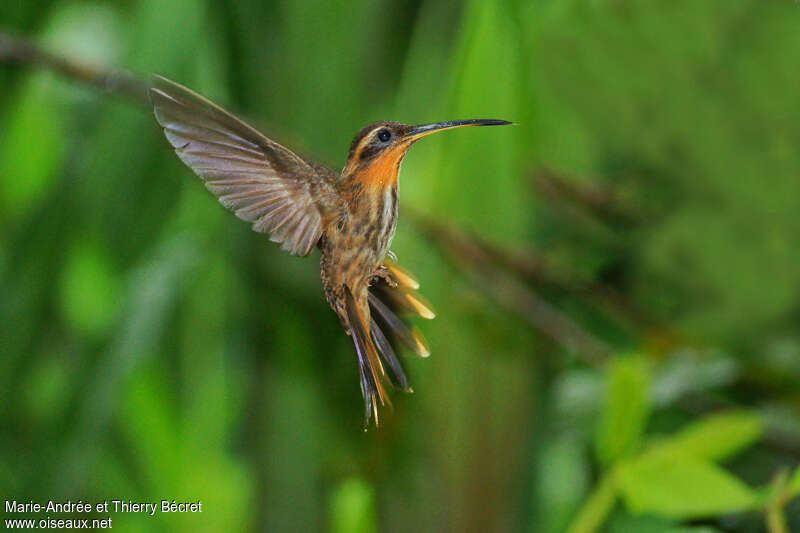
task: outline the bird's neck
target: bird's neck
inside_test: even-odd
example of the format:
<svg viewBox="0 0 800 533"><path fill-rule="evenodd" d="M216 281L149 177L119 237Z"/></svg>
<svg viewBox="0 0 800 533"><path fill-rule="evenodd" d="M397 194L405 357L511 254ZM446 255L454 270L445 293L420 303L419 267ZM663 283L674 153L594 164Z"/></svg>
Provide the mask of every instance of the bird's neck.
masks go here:
<svg viewBox="0 0 800 533"><path fill-rule="evenodd" d="M390 199L394 202L397 196L397 173L387 176L381 176L358 174L349 174L343 173L338 187L341 195L352 214L364 211L382 210L385 203Z"/></svg>
<svg viewBox="0 0 800 533"><path fill-rule="evenodd" d="M377 188L382 190L388 187L396 187L400 166L407 149L403 146L399 146L381 154L376 158L366 161L361 161L354 158L348 161L342 173L343 180L360 183L362 188Z"/></svg>
<svg viewBox="0 0 800 533"><path fill-rule="evenodd" d="M372 270L382 260L391 242L395 229L397 214L397 185L398 163L388 168L375 166L352 173L344 172L338 187L347 207L345 230L362 236L366 240L361 244L372 253L369 260Z"/></svg>

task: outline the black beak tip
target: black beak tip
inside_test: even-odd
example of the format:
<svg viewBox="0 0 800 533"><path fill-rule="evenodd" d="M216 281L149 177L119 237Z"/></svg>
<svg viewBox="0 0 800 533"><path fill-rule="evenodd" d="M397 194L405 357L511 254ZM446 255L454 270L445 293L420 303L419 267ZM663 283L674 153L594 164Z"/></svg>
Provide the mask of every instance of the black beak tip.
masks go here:
<svg viewBox="0 0 800 533"><path fill-rule="evenodd" d="M517 123L505 120L499 119L479 119L477 125L485 126L504 125L516 125Z"/></svg>
<svg viewBox="0 0 800 533"><path fill-rule="evenodd" d="M515 124L509 121L500 119L488 119L472 119L452 120L440 122L424 124L411 127L407 135L412 138L416 139L434 132L465 126L487 126L510 125Z"/></svg>

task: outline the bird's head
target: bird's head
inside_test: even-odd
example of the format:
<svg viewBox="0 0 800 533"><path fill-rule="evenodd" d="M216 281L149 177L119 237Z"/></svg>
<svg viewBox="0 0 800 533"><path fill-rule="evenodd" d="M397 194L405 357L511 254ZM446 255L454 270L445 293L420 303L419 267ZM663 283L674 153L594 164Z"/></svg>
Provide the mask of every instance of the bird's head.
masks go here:
<svg viewBox="0 0 800 533"><path fill-rule="evenodd" d="M409 147L418 140L430 134L460 127L471 126L506 125L512 122L498 119L467 119L465 120L454 120L418 125L410 125L392 121L384 121L372 123L361 129L354 138L351 144L343 175L356 176L367 184L383 185L393 183L396 179L400 164Z"/></svg>

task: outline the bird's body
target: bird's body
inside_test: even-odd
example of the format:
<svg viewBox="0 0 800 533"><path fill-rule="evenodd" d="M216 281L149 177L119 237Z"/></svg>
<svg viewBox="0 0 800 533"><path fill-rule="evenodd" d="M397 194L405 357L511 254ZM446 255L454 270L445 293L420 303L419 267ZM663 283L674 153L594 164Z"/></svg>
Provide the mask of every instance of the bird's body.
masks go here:
<svg viewBox="0 0 800 533"><path fill-rule="evenodd" d="M344 169L339 173L303 159L189 89L157 76L150 93L157 119L180 158L204 180L207 188L217 195L222 204L253 225L254 230L265 233L293 254L306 255L316 246L321 250L321 277L326 298L353 340L357 353L367 421L374 415L377 424L378 406L390 402L384 384L390 380L404 390L410 390L407 379L384 330L422 357L430 354L419 332L407 326L397 315L406 311L429 319L434 317L429 305L415 292L419 285L411 275L386 257L396 225L398 209L397 180L401 162L411 144L429 133L466 125L500 125L509 122L492 119L477 119L412 126L396 122L377 122L364 127L353 140Z"/></svg>
<svg viewBox="0 0 800 533"><path fill-rule="evenodd" d="M333 308L338 311L337 302L341 303L340 292L342 286L349 286L354 295L360 295L365 292L371 280L387 252L396 226L397 214L397 190L396 183L386 184L365 184L356 177L342 177L339 186L339 192L343 201L343 208L339 218L333 221L324 233L319 245L321 252L321 275L327 299Z"/></svg>

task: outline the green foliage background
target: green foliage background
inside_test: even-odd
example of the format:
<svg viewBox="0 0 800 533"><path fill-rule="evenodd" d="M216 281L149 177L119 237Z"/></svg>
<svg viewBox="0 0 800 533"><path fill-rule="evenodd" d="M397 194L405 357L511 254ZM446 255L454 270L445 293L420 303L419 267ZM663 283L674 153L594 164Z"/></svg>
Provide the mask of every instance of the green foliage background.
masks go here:
<svg viewBox="0 0 800 533"><path fill-rule="evenodd" d="M123 0L101 3L44 0L0 3L0 28L33 37L51 50L93 64L166 74L240 113L288 146L340 169L351 137L365 123L383 118L411 122L489 116L515 120L515 127L460 130L427 139L410 150L401 175L401 217L393 249L439 312L435 321L421 323L434 353L428 360L405 359L416 394L396 394L394 411L379 430L364 431L353 347L322 298L316 257L290 258L221 208L171 152L151 115L125 101L31 69L0 65L0 495L4 499L203 500L203 514L143 516L112 513L116 531L382 531L679 532L800 530L800 336L800 67L800 5L788 0L538 0L408 1Z"/></svg>

